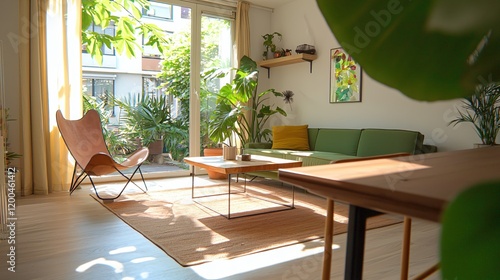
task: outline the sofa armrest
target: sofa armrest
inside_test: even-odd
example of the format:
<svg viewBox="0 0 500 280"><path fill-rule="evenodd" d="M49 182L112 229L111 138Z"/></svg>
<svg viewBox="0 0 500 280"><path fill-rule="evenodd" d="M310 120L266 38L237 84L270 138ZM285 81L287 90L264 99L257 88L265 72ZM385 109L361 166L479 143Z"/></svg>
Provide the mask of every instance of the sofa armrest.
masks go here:
<svg viewBox="0 0 500 280"><path fill-rule="evenodd" d="M272 147L272 143L259 143L255 142L253 143L249 143L245 144L244 148L257 149L271 149Z"/></svg>
<svg viewBox="0 0 500 280"><path fill-rule="evenodd" d="M433 153L437 152L437 146L433 145L425 144L423 144L421 148L417 150L415 154L422 154Z"/></svg>

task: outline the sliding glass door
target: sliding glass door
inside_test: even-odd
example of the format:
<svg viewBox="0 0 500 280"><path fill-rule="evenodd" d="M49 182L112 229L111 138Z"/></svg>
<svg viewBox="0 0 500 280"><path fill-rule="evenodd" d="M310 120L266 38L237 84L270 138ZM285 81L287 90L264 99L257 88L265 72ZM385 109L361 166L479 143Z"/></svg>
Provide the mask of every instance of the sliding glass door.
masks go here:
<svg viewBox="0 0 500 280"><path fill-rule="evenodd" d="M153 153L151 145L149 163L142 168L145 173L160 172L162 177L187 175L190 171L183 162L183 157L203 155L203 147L212 145L208 135L208 124L217 92L226 81L218 79L207 80L204 73L210 70L230 67L233 47L232 32L234 9L198 4L177 0L151 0L149 9L142 10L141 22L156 25L163 31L166 41L162 52L156 48L148 45L149 37L137 34L136 43L142 46L142 52L131 58L116 52L112 47L103 52L102 64L96 63L84 47L82 51L83 92L88 106L96 106L101 101L120 100L120 105L103 112L109 120L106 128L109 133L107 140L111 154L125 154L130 145L149 145L163 139L163 146ZM144 115L144 120L136 121L128 115L129 109L139 107L153 113ZM112 82L105 85L98 85L97 81L102 81L103 77L112 77ZM113 25L111 27L92 31L105 34L115 30Z"/></svg>
<svg viewBox="0 0 500 280"><path fill-rule="evenodd" d="M230 67L231 65L233 34L232 29L234 12L229 10L179 1L161 2L172 4L175 27L172 31L170 44L167 48L167 56L162 63L161 72L158 77L162 80L163 91L170 96L174 96L177 104L177 110L175 120L180 130L185 129L184 133L172 135L175 141L168 146L169 138L166 142L169 152L176 162L182 162L182 158L188 156L198 156L203 155L203 147L211 144L208 135L208 124L212 109L215 105L215 96L220 88L226 81L218 79L207 80L205 74L208 70ZM174 175L178 176L179 172L189 174L189 170L186 169L174 172L170 172L164 176ZM180 11L181 21L175 19L176 11Z"/></svg>
<svg viewBox="0 0 500 280"><path fill-rule="evenodd" d="M216 96L221 87L227 82L228 77L222 78L207 78L213 69L222 69L231 67L232 41L231 30L232 20L205 13L201 14L201 44L200 71L201 75L200 80L200 134L201 148L212 147L220 143L215 143L208 137L209 131L209 123L211 114L215 106L215 102ZM200 150L201 154L203 154L203 150Z"/></svg>

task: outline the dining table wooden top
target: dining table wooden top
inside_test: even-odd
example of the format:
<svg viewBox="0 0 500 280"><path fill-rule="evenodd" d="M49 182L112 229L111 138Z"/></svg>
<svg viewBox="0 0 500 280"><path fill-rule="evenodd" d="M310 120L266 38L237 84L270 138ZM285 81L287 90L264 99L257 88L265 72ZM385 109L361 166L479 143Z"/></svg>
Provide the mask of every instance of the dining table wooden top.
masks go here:
<svg viewBox="0 0 500 280"><path fill-rule="evenodd" d="M394 213L432 221L440 222L442 213L448 203L460 192L479 183L491 180L500 180L500 145L490 147L407 156L395 158L302 167L279 169L279 180L296 185L318 195L336 200L386 213Z"/></svg>

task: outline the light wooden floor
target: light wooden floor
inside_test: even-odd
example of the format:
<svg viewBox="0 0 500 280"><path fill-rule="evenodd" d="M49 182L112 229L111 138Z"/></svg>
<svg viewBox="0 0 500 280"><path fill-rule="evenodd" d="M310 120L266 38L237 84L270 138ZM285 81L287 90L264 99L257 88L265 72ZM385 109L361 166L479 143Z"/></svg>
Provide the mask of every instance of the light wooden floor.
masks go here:
<svg viewBox="0 0 500 280"><path fill-rule="evenodd" d="M282 248L231 260L211 263L186 268L179 265L161 250L123 222L88 195L92 192L90 186L85 186L70 195L66 193L55 193L45 196L29 196L16 199L15 259L15 272L9 272L7 260L10 249L5 239L0 242L0 279L202 279L279 279L294 280L321 279L322 242L318 241ZM365 254L364 279L399 279L399 267L402 232L402 224L367 231L367 249ZM413 220L410 276L415 275L437 262L438 253L439 225L419 220ZM343 271L345 251L345 234L334 237L335 249L333 254L332 279L343 279ZM190 177L157 180L148 180L150 189L159 189L178 186L190 186ZM438 272L427 279L441 279ZM128 191L138 191L133 186Z"/></svg>

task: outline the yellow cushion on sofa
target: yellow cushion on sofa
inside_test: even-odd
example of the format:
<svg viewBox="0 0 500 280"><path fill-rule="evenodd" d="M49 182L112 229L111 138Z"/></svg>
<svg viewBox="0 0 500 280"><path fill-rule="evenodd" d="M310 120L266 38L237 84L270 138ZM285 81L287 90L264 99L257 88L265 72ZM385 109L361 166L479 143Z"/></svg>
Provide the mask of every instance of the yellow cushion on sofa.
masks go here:
<svg viewBox="0 0 500 280"><path fill-rule="evenodd" d="M301 125L297 126L275 126L272 128L273 134L273 143L272 148L275 149L301 150L305 151L310 149L308 139L308 125Z"/></svg>

